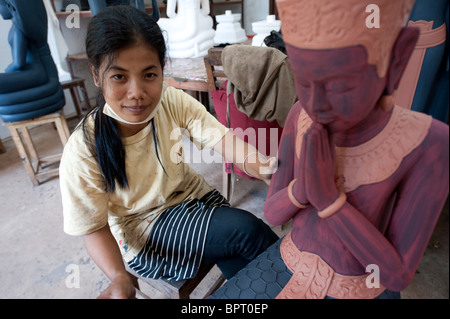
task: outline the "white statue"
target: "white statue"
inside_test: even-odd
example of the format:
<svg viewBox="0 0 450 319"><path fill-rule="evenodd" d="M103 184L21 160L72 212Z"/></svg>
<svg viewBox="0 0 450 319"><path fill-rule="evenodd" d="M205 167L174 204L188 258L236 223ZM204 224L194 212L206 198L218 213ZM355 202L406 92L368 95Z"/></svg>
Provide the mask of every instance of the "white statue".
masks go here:
<svg viewBox="0 0 450 319"><path fill-rule="evenodd" d="M233 44L243 42L247 40L244 28L243 30L240 23L241 14L232 14L232 10L226 10L224 15L216 15L216 19L218 23L215 34L214 41L216 45L227 43Z"/></svg>
<svg viewBox="0 0 450 319"><path fill-rule="evenodd" d="M215 31L213 28L213 20L209 15L210 11L209 0L168 0L167 3L166 13L169 18L163 18L159 19L158 24L163 31L167 31L166 37L166 41L168 48L168 53L171 58L184 58L205 56L209 48L214 47L214 39Z"/></svg>
<svg viewBox="0 0 450 319"><path fill-rule="evenodd" d="M269 15L265 20L252 23L252 27L253 31L257 34L253 37L252 41L252 45L255 46L266 46L264 42L264 39L268 36L269 36L272 30L279 32L281 28L281 22L280 20L276 20L275 15Z"/></svg>

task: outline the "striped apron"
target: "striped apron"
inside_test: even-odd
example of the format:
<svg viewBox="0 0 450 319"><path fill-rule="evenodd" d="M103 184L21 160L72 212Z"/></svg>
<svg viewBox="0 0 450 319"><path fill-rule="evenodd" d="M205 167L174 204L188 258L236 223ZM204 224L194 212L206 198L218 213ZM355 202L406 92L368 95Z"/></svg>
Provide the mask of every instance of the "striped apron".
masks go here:
<svg viewBox="0 0 450 319"><path fill-rule="evenodd" d="M210 219L214 211L218 207L229 207L230 205L226 200L217 190L213 190L200 199L192 199L164 211L155 223L145 246L137 256L128 263L129 267L142 277L157 279L175 280L176 281L195 277L200 266L203 254Z"/></svg>

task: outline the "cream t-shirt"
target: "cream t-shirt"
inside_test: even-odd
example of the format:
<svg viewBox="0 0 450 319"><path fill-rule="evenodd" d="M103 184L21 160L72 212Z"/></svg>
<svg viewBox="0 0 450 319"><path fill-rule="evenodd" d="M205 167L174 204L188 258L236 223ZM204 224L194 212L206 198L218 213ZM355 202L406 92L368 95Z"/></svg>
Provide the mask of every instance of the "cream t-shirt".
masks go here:
<svg viewBox="0 0 450 319"><path fill-rule="evenodd" d="M183 162L182 131L189 137L199 149L211 148L221 140L228 130L196 100L182 91L169 86L162 97L161 106L155 114L154 123L156 128L158 153L164 168L159 163L156 154L151 124L133 136L122 139L126 152L126 172L130 188L122 189L117 183L115 193L106 193L98 165L87 144L81 127L76 129L65 146L60 166L60 181L64 219L64 231L71 235L83 235L91 233L102 228L108 223L126 261L132 260L144 246L154 223L164 210L193 198L200 198L213 189L187 164ZM93 118L91 115L87 123L89 130L93 130Z"/></svg>

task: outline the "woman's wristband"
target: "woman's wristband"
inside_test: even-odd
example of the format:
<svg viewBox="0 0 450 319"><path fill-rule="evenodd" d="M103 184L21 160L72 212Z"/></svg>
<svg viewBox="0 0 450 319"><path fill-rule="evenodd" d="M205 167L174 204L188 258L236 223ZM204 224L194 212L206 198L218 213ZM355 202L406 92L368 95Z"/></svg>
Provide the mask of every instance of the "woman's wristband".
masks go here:
<svg viewBox="0 0 450 319"><path fill-rule="evenodd" d="M318 212L318 216L321 218L327 218L331 216L344 206L347 198L345 193L341 192L337 199L329 206L326 208Z"/></svg>
<svg viewBox="0 0 450 319"><path fill-rule="evenodd" d="M247 160L251 155L255 155L256 153L257 157L262 157L265 161L266 162L268 161L267 157L262 154L258 152L251 152L253 153L249 153L244 159L243 164L243 170L245 173L246 174L251 177L255 177L253 176L247 172L245 165L245 163Z"/></svg>
<svg viewBox="0 0 450 319"><path fill-rule="evenodd" d="M288 195L290 200L292 204L301 209L308 207L308 204L303 204L298 201L295 197L293 193L293 187L297 179L295 179L291 181L288 187Z"/></svg>

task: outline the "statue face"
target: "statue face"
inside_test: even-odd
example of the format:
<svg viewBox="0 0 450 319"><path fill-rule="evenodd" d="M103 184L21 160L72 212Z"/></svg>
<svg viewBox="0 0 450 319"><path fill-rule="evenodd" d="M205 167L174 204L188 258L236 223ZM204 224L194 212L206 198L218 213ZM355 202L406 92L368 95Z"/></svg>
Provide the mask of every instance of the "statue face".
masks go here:
<svg viewBox="0 0 450 319"><path fill-rule="evenodd" d="M301 104L313 121L323 124L331 133L343 132L355 127L366 118L375 107L385 88L385 78L380 79L375 66L368 64L366 48L359 46L326 50L317 50L299 49L288 45L287 49L291 65L294 72L297 94Z"/></svg>

